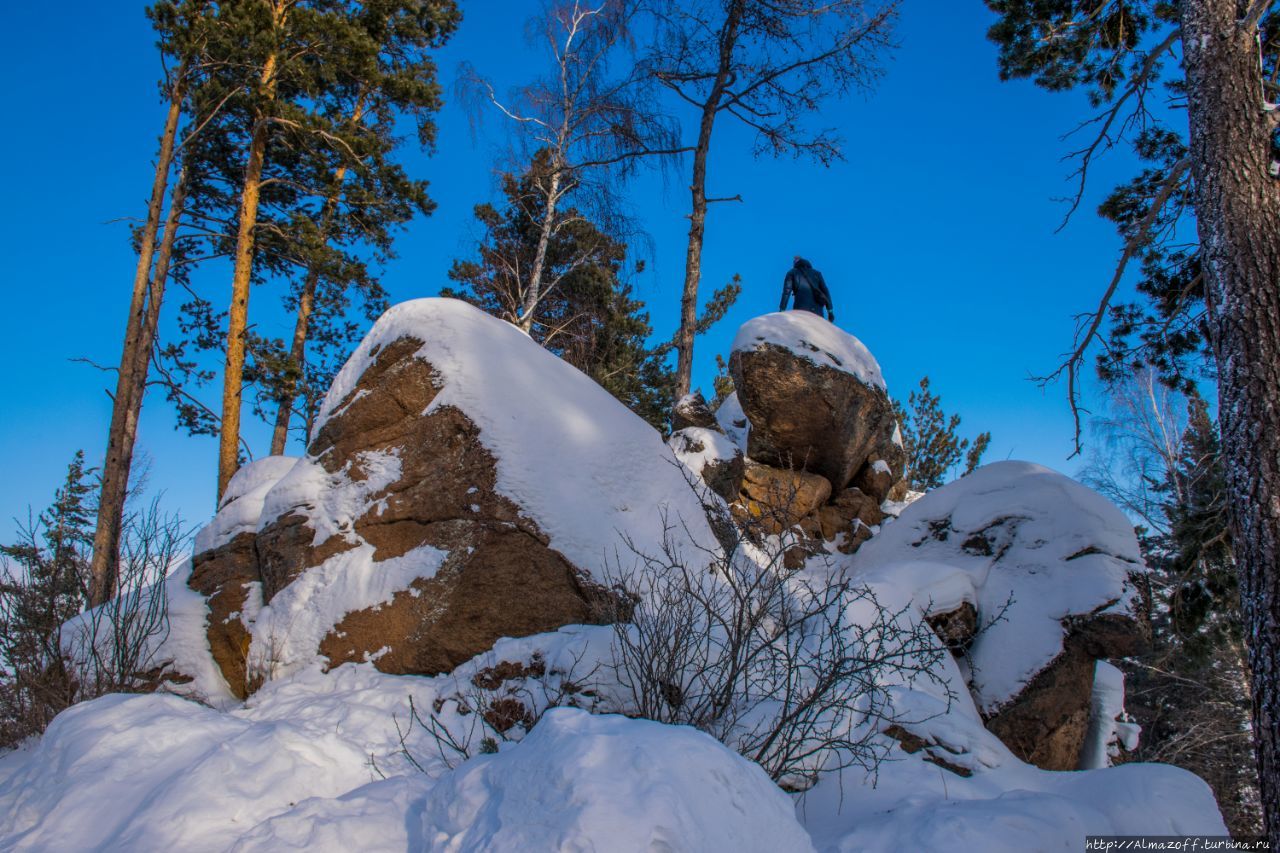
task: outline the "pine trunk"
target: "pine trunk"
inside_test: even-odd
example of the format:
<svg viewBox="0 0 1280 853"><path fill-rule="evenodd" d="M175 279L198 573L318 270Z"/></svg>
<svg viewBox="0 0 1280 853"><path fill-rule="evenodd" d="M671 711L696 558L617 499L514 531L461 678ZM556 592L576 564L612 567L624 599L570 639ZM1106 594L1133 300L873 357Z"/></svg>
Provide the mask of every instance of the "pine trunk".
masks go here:
<svg viewBox="0 0 1280 853"><path fill-rule="evenodd" d="M234 259L231 302L229 310L227 346L219 439L217 498L219 503L228 484L239 465L240 421L249 294L254 256L255 234L266 148L271 125L263 113L256 117L247 158L238 214L238 231ZM274 99L277 56L272 53L264 64L261 77L260 94L264 105Z"/></svg>
<svg viewBox="0 0 1280 853"><path fill-rule="evenodd" d="M692 362L702 249L704 239L707 204L705 188L706 178L706 165L715 114L714 108L704 108L697 147L695 151L691 189L692 199L686 261L686 272L682 294L680 323L676 345L677 351L677 379L676 398L681 398L689 393L691 385Z"/></svg>
<svg viewBox="0 0 1280 853"><path fill-rule="evenodd" d="M717 73L707 99L703 105L697 144L695 148L691 192L690 227L686 258L686 271L681 300L681 317L676 339L677 361L676 394L677 400L690 392L694 341L697 319L697 296L700 283L701 259L708 202L706 194L706 169L713 128L732 69L733 55L744 9L743 0L735 0L730 5L721 31Z"/></svg>
<svg viewBox="0 0 1280 853"><path fill-rule="evenodd" d="M160 220L173 159L185 85L186 62L178 68L171 91L169 106L161 138L146 219L140 237L138 258L108 437L108 444L102 468L101 488L91 564L90 606L100 605L112 597L116 583L119 541L136 433L136 424L149 363L151 340L144 340L147 316L152 310L158 314L159 304L148 304L148 280L154 281L151 272Z"/></svg>
<svg viewBox="0 0 1280 853"><path fill-rule="evenodd" d="M1236 558L1241 576L1241 592L1253 685L1254 729L1263 809L1272 846L1280 850L1280 442L1280 184L1267 176L1268 148L1272 117L1262 111L1263 97L1253 27L1240 26L1237 0L1182 0L1181 20L1186 72L1194 199L1210 313L1211 339L1219 374L1219 408Z"/></svg>
<svg viewBox="0 0 1280 853"><path fill-rule="evenodd" d="M295 366L300 376L305 367L305 348L319 275L315 266L308 270L300 295L290 351L290 363ZM287 445L289 425L293 414L293 404L297 394L297 382L290 382L282 397L275 421L270 452L273 455L283 455ZM342 165L336 169L333 178L334 190L326 200L320 227L321 237L327 239L348 167ZM359 111L354 118L359 120Z"/></svg>

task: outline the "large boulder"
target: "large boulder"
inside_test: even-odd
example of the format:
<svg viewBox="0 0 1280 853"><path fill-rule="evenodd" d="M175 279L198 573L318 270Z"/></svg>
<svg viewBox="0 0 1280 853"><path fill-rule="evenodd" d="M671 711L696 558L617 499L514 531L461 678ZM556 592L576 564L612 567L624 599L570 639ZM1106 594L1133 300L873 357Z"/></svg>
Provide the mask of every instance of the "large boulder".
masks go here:
<svg viewBox="0 0 1280 853"><path fill-rule="evenodd" d="M1019 758L1047 769L1074 769L1079 765L1089 723L1095 661L1134 655L1149 641L1149 624L1142 595L1144 567L1131 523L1117 507L1083 485L1043 467L1023 462L1000 462L982 468L915 501L858 552L853 565L869 582L881 579L918 589L916 596L948 645L962 646L973 640L966 654L970 690L987 725Z"/></svg>
<svg viewBox="0 0 1280 853"><path fill-rule="evenodd" d="M328 666L369 660L386 673L445 673L505 636L522 636L606 617L605 579L640 555L661 555L667 518L703 544L715 544L701 506L660 435L588 378L510 326L454 299L426 299L398 305L381 318L334 381L304 458L250 466L198 543L190 585L208 597L210 648L233 693L243 698L261 682L318 659Z"/></svg>
<svg viewBox="0 0 1280 853"><path fill-rule="evenodd" d="M737 401L750 424L746 455L753 460L779 468L794 468L821 474L839 492L865 471L859 486L883 501L890 487L902 477L905 458L898 435L896 418L878 364L863 343L816 315L800 310L764 315L742 325L734 341L729 366L737 391Z"/></svg>

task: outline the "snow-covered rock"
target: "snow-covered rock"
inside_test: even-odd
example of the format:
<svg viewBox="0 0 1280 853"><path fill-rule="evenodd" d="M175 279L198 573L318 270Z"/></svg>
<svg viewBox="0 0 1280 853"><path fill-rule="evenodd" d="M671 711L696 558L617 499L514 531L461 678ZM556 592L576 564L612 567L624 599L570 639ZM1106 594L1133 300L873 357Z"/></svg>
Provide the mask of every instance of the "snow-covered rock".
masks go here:
<svg viewBox="0 0 1280 853"><path fill-rule="evenodd" d="M672 410L672 429L676 432L691 427L721 431L715 415L710 408L706 400L698 390L686 395L678 400Z"/></svg>
<svg viewBox="0 0 1280 853"><path fill-rule="evenodd" d="M709 424L677 430L669 445L594 383L511 328L458 301L433 299L398 305L378 323L338 376L303 459L271 457L239 472L195 551L168 579L170 630L152 657L194 680L165 686L209 704L164 695L104 697L62 713L42 738L0 757L0 850L366 851L539 849L713 851L1076 850L1083 834L1221 835L1225 830L1207 785L1186 771L1155 765L1106 766L1110 752L1133 744L1119 671L1099 660L1141 641L1140 556L1128 519L1101 497L1061 475L1028 463L992 464L929 494L896 502L816 476L800 527L868 541L855 556L829 543L785 562L798 593L833 578L870 590L840 612L850 630L901 618L909 634L929 623L964 656L929 653L930 673L888 666L870 673L881 712L841 721L879 766L821 770L803 797L785 794L757 767L699 731L617 716L635 711L619 670L613 626L585 625L584 588L607 578L618 555L675 549L704 562L717 543L687 477L710 478L713 467L741 459L761 425L730 395ZM811 314L792 312L749 322L734 349L739 365L763 352L809 390L828 382L883 398L880 369L856 340ZM857 452L860 476L893 475L896 426L877 420L872 449ZM764 541L739 543L737 559L767 561ZM472 754L466 761L421 723L425 719ZM747 401L763 369L738 385ZM1041 765L1100 768L1068 773L1041 769ZM512 726L491 713L500 698ZM893 655L895 633L876 651Z"/></svg>
<svg viewBox="0 0 1280 853"><path fill-rule="evenodd" d="M506 641L447 676L387 676L367 664L347 664L327 672L316 665L267 683L242 707L224 712L172 696L108 696L60 714L42 739L0 757L0 850L334 851L561 849L707 851L891 851L907 849L1077 850L1082 834L1222 834L1226 832L1206 784L1183 770L1154 764L1069 773L1043 771L1020 762L984 727L971 703L948 707L927 691L894 687L894 704L916 735L968 776L929 761L930 751L893 751L874 773L855 767L826 775L801 798L784 795L755 767L695 730L566 709L550 711L528 737L450 768L429 731L409 720L410 699L421 715L439 707L439 718L455 735L464 736L477 715L459 716L457 698L498 662L541 658L547 670L587 672L609 653L612 628L578 627ZM953 663L943 676L961 681Z"/></svg>
<svg viewBox="0 0 1280 853"><path fill-rule="evenodd" d="M742 408L736 390L723 400L717 408L715 413L718 426L724 433L741 451L746 452L750 428L750 424Z"/></svg>
<svg viewBox="0 0 1280 853"><path fill-rule="evenodd" d="M318 416L306 458L263 460L240 474L219 514L201 535L190 582L209 602L208 643L232 693L243 698L264 681L323 658L328 664L369 660L386 672L446 672L505 636L520 636L595 619L608 565L632 552L656 555L665 547L716 546L700 503L659 434L600 386L514 328L458 300L423 299L396 305L379 320L336 377ZM689 542L667 542L668 518Z"/></svg>
<svg viewBox="0 0 1280 853"><path fill-rule="evenodd" d="M706 428L691 426L673 432L668 443L676 457L690 472L693 477L727 502L736 500L743 481L744 471L744 455L735 444L721 432Z"/></svg>
<svg viewBox="0 0 1280 853"><path fill-rule="evenodd" d="M755 318L742 325L735 339L729 365L739 403L752 428L747 439L747 455L751 460L776 467L802 469L825 476L837 494L861 474L860 487L881 502L894 482L901 478L906 455L892 440L898 425L878 364L862 343L817 315L802 311L787 311Z"/></svg>
<svg viewBox="0 0 1280 853"><path fill-rule="evenodd" d="M1087 728L1095 659L1133 654L1143 645L1146 629L1138 580L1145 571L1132 525L1120 510L1092 490L1047 468L1023 462L1000 462L982 468L915 501L858 552L852 565L868 581L888 580L914 589L917 600L939 614L969 602L976 607L980 632L969 653L969 684L978 706L991 725L1024 759L1059 769L1076 768Z"/></svg>

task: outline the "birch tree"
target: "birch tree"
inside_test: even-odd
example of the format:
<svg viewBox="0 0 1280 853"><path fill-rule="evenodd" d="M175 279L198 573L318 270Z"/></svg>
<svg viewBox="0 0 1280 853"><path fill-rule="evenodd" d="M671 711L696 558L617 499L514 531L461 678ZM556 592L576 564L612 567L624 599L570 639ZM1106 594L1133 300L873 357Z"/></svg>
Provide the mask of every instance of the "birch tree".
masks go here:
<svg viewBox="0 0 1280 853"><path fill-rule="evenodd" d="M579 217L569 210L571 203L607 229L617 232L614 182L627 176L643 157L679 154L672 125L661 115L631 65L618 75L611 68L625 56L638 6L630 0L553 0L528 24L532 39L545 50L550 72L504 97L471 66L464 66L464 89L494 107L512 123L521 172L527 172L526 195L519 200L536 226L534 256L517 277L518 291L508 319L527 333L538 323L539 306L567 275L590 260L590 252L553 270L547 264L548 248L563 229L572 227Z"/></svg>

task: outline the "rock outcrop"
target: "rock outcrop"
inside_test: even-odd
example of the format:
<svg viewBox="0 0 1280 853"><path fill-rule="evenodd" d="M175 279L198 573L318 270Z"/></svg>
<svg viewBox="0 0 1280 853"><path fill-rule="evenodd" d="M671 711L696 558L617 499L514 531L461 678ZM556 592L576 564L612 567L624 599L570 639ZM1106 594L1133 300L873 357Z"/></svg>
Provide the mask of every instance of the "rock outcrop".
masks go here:
<svg viewBox="0 0 1280 853"><path fill-rule="evenodd" d="M597 579L629 542L646 555L662 552L662 516L682 519L690 534L714 542L697 500L680 475L677 462L655 431L588 379L509 326L453 299L408 302L385 314L334 382L305 457L246 468L198 545L189 585L207 597L209 646L233 694L244 697L263 679L319 656L328 665L369 660L386 673L445 673L505 636L523 636L608 617L610 599Z"/></svg>
<svg viewBox="0 0 1280 853"><path fill-rule="evenodd" d="M883 503L901 488L903 458L892 408L875 361L856 339L804 312L762 317L743 326L730 361L737 389L713 415L697 396L682 401L668 442L583 375L508 326L458 301L436 299L400 305L381 319L334 382L303 459L262 459L237 474L214 521L199 536L188 584L205 598L209 649L232 693L243 699L264 680L312 663L371 662L386 673L447 673L506 636L527 636L618 614L610 592L610 560L661 556L672 547L702 556L737 539L721 507L710 522L704 504L717 494L749 537L798 529L783 564L799 570L813 555L861 549L849 566L867 582L909 590L943 643L968 660L969 688L988 728L1023 759L1053 770L1075 768L1084 747L1096 661L1137 653L1148 633L1137 577L1144 571L1128 519L1106 500L1063 476L1024 462L990 465L906 505ZM902 515L885 527L886 508ZM693 541L671 543L672 530Z"/></svg>
<svg viewBox="0 0 1280 853"><path fill-rule="evenodd" d="M742 452L721 431L700 427L691 426L674 431L668 443L678 460L699 480L709 489L727 502L736 500L743 482L745 462Z"/></svg>
<svg viewBox="0 0 1280 853"><path fill-rule="evenodd" d="M1046 769L1067 770L1079 766L1089 720L1095 661L1137 654L1149 639L1149 624L1140 590L1145 571L1130 521L1109 501L1065 476L1030 463L1002 462L984 467L917 500L857 553L855 564L867 579L895 578L918 589L917 600L930 602L930 620L944 642L957 649L969 645L970 689L988 727L1019 757Z"/></svg>
<svg viewBox="0 0 1280 853"><path fill-rule="evenodd" d="M879 507L902 477L905 459L894 411L875 359L859 341L818 316L804 312L785 312L756 318L739 329L729 364L736 389L715 412L717 426L747 454L747 471L733 508L740 522L762 525L767 534L797 524L808 539L837 541L841 550L849 554L872 535L885 516ZM693 400L681 401L694 412Z"/></svg>
<svg viewBox="0 0 1280 853"><path fill-rule="evenodd" d="M751 426L746 455L758 463L821 474L838 493L859 475L862 489L882 501L893 483L902 478L905 455L896 441L897 420L875 360L859 341L816 316L800 311L766 315L744 324L736 337L729 365L741 407Z"/></svg>
<svg viewBox="0 0 1280 853"><path fill-rule="evenodd" d="M734 506L735 514L745 523L761 525L766 533L775 534L798 524L804 519L818 511L831 495L831 483L821 475L799 471L776 468L750 461L746 465L738 501Z"/></svg>

